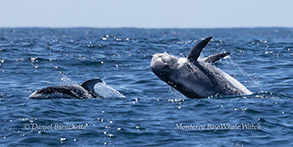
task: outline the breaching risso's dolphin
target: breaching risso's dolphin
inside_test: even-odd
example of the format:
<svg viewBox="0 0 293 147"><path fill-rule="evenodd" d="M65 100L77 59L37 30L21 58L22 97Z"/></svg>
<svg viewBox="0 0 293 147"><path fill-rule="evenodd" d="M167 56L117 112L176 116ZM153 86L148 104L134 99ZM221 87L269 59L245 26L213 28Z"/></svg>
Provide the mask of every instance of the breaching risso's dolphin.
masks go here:
<svg viewBox="0 0 293 147"><path fill-rule="evenodd" d="M212 64L221 59L231 54L229 52L225 52L212 55L206 58L202 61L199 61L198 59L202 50L208 43L213 37L209 37L203 40L202 40L196 45L192 49L189 53L188 57L186 58L179 57L167 54L168 53L158 53L154 54L150 65L153 72L162 80L183 94L187 97L192 98L206 98L210 96L219 95L248 95L253 93L250 91L238 81Z"/></svg>
<svg viewBox="0 0 293 147"><path fill-rule="evenodd" d="M98 79L91 79L93 80L89 80L80 85L61 86L53 86L40 89L32 93L29 97L29 98L34 99L40 99L59 98L76 98L80 99L91 98L91 97L95 98L99 98L103 97L99 95L94 91L94 86L98 83L103 82L102 80Z"/></svg>

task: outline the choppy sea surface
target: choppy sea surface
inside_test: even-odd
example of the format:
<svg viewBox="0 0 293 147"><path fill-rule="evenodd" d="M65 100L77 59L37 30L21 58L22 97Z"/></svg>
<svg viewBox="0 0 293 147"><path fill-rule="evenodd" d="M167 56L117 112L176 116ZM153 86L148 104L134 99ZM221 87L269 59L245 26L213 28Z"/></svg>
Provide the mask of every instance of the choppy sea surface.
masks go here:
<svg viewBox="0 0 293 147"><path fill-rule="evenodd" d="M293 101L293 28L214 29L136 29L132 28L114 29L74 28L0 28L0 146L167 146L293 146L293 117L292 113ZM193 46L201 39L213 35L213 39L203 50L200 58L228 50L232 55L214 65L234 77L255 94L246 96L216 96L204 99L188 99L162 81L150 70L150 62L153 54L166 52L170 54L185 57ZM107 98L75 99L60 99L38 100L28 98L31 93L40 88L57 85L80 84L87 80L99 78L105 81L107 85L119 91L123 96L109 94ZM102 89L101 92L107 93L111 88Z"/></svg>

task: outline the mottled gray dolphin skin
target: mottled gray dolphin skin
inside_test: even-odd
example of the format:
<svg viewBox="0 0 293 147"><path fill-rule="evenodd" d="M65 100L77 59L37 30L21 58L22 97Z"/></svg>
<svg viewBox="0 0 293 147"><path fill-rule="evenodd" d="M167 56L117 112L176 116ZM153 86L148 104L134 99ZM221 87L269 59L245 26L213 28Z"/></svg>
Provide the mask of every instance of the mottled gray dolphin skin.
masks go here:
<svg viewBox="0 0 293 147"><path fill-rule="evenodd" d="M190 52L187 58L178 57L164 53L158 53L154 54L151 63L151 68L154 73L162 80L189 98L206 98L210 96L217 95L246 95L253 94L248 89L235 79L212 64L221 59L231 54L228 52L220 53L206 57L203 61L199 61L198 58L202 50L208 43L213 37L209 37L197 43Z"/></svg>
<svg viewBox="0 0 293 147"><path fill-rule="evenodd" d="M53 86L40 89L36 91L29 96L29 98L34 99L41 99L60 98L74 98L83 99L92 97L94 98L98 98L103 97L94 92L94 88L95 84L102 82L104 82L102 80L98 79L91 79L93 80L89 80L80 85L64 86Z"/></svg>

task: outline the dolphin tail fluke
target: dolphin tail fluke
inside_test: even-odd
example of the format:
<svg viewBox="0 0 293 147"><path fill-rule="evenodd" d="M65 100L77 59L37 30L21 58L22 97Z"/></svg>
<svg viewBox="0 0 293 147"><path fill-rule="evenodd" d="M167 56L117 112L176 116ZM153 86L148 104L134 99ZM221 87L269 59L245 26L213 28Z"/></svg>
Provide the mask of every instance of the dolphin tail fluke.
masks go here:
<svg viewBox="0 0 293 147"><path fill-rule="evenodd" d="M197 61L198 57L199 57L202 50L208 43L212 38L213 37L208 37L206 38L198 43L198 44L195 45L189 53L187 59L191 62Z"/></svg>
<svg viewBox="0 0 293 147"><path fill-rule="evenodd" d="M89 92L94 98L101 97L103 96L101 96L96 93L95 94L94 87L97 83L101 83L104 82L100 79L92 79L90 80L89 80L85 82L82 84L81 85L82 87L88 91L89 91Z"/></svg>
<svg viewBox="0 0 293 147"><path fill-rule="evenodd" d="M231 54L229 53L231 52L222 52L224 53L220 53L209 56L204 59L204 62L211 63L212 64L221 59Z"/></svg>

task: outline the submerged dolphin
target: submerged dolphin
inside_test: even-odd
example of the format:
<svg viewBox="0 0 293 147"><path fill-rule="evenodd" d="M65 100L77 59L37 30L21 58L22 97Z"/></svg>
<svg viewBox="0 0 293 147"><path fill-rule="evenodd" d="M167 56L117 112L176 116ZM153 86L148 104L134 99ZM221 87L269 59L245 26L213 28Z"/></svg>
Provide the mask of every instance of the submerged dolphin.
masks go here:
<svg viewBox="0 0 293 147"><path fill-rule="evenodd" d="M104 82L102 80L98 79L91 79L93 80L89 80L80 85L64 86L53 86L40 89L32 93L29 97L29 98L34 99L40 99L59 98L76 98L81 99L93 97L94 98L98 98L103 96L98 95L94 90L94 86L98 83Z"/></svg>
<svg viewBox="0 0 293 147"><path fill-rule="evenodd" d="M188 58L183 58L175 56L170 55L166 53L158 53L154 54L150 65L153 72L162 80L183 94L187 97L192 98L204 98L218 94L223 95L248 95L253 93L235 79L212 64L230 54L229 52L220 53L210 56L206 58L202 61L197 60L202 50L208 43L213 37L209 37L197 43L189 53Z"/></svg>

